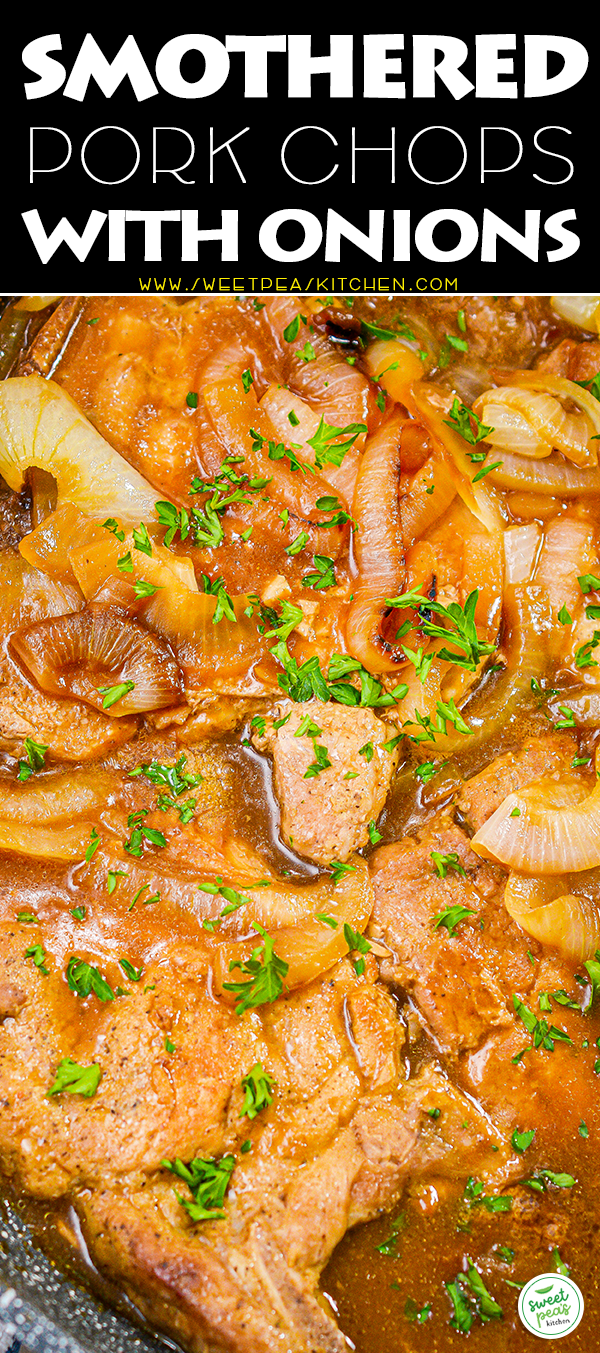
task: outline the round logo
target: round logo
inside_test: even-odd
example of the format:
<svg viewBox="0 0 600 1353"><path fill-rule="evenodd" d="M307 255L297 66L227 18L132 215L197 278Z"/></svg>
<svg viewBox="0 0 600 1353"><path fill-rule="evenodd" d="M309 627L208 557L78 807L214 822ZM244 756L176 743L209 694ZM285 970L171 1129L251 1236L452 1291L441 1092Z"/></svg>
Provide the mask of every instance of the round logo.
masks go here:
<svg viewBox="0 0 600 1353"><path fill-rule="evenodd" d="M581 1290L572 1279L556 1273L543 1273L528 1282L521 1291L518 1304L518 1313L521 1321L525 1328L540 1338L551 1339L559 1338L573 1331L581 1320L584 1308L584 1302Z"/></svg>

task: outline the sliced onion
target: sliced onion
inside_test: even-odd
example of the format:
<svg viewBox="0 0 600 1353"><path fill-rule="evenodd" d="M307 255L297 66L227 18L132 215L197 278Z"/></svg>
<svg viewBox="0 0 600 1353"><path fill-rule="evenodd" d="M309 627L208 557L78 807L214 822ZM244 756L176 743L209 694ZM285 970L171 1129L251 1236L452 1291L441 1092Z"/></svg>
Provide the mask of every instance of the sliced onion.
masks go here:
<svg viewBox="0 0 600 1353"><path fill-rule="evenodd" d="M566 295L556 295L551 298L551 304L556 313L569 322L589 331L594 332L600 332L600 296L581 294L572 296Z"/></svg>
<svg viewBox="0 0 600 1353"><path fill-rule="evenodd" d="M566 607L573 621L577 622L583 618L584 600L576 578L589 572L598 572L598 563L594 529L589 520L567 513L549 522L545 528L543 543L535 573L535 582L545 588L553 615L557 616L562 607ZM556 624L553 644L557 658L565 658L573 631ZM586 637L592 638L594 626L590 625L590 633Z"/></svg>
<svg viewBox="0 0 600 1353"><path fill-rule="evenodd" d="M423 467L411 475L402 475L400 481L400 514L404 547L407 551L447 510L456 497L457 491L453 468L436 449ZM412 434L415 425L407 424L406 434ZM402 436L402 452L406 437ZM402 464L404 458L401 452Z"/></svg>
<svg viewBox="0 0 600 1353"><path fill-rule="evenodd" d="M357 366L351 366L326 335L309 332L308 327L301 323L296 340L289 342L284 338L284 331L303 308L293 297L274 297L266 300L265 317L269 323L283 358L286 383L332 425L343 427L353 423L366 423L368 427L378 421L372 384ZM310 343L314 355L308 362L303 355L306 341Z"/></svg>
<svg viewBox="0 0 600 1353"><path fill-rule="evenodd" d="M335 929L318 920L306 921L300 925L271 930L275 954L289 965L283 985L290 990L306 984L328 970L349 952L343 926L347 924L361 935L368 925L373 906L373 892L367 862L354 855L351 863L353 872L346 875L335 885L329 884L325 904L323 904L323 884L306 884L306 892L314 897L313 917L321 909L338 924ZM257 934L253 939L220 944L215 956L215 986L220 995L231 1002L236 999L235 994L224 990L224 983L244 980L239 968L231 969L231 963L243 963L262 942Z"/></svg>
<svg viewBox="0 0 600 1353"><path fill-rule="evenodd" d="M529 878L516 873L511 873L504 893L504 904L509 914L523 930L541 943L556 948L565 959L578 964L592 957L600 946L600 903L597 872Z"/></svg>
<svg viewBox="0 0 600 1353"><path fill-rule="evenodd" d="M428 430L436 446L448 452L454 465L456 488L464 503L489 532L502 528L503 520L497 496L489 484L491 473L476 483L472 482L477 469L468 459L466 442L453 427L447 425L453 402L453 395L443 388L421 381L413 387L411 399L411 411L415 411Z"/></svg>
<svg viewBox="0 0 600 1353"><path fill-rule="evenodd" d="M382 620L387 610L386 599L401 594L405 575L405 562L402 538L402 525L398 495L402 432L407 420L398 412L368 441L362 459L353 500L353 514L357 529L355 544L358 579L346 624L346 642L349 653L371 671L392 671L406 658L401 649L393 650L387 645L387 652L380 634Z"/></svg>
<svg viewBox="0 0 600 1353"><path fill-rule="evenodd" d="M506 571L506 585L522 583L526 581L531 577L540 547L542 536L540 526L536 521L526 525L507 529L503 536Z"/></svg>
<svg viewBox="0 0 600 1353"><path fill-rule="evenodd" d="M525 698L530 697L532 680L540 680L547 670L549 659L548 637L552 633L553 623L545 590L527 583L506 586L504 598L504 614L505 628L502 646L506 665L490 687L485 685L462 706L461 714L472 730L469 747L473 747L493 737L513 715Z"/></svg>
<svg viewBox="0 0 600 1353"><path fill-rule="evenodd" d="M188 557L175 555L167 548L152 540L152 552L150 556L136 549L133 536L128 533L122 543L104 531L100 540L92 539L89 544L68 551L68 557L74 575L86 599L94 598L111 577L121 583L126 580L133 584L140 578L160 589L175 589L185 595L198 592L192 560ZM125 574L118 569L118 558L130 555L131 569Z"/></svg>
<svg viewBox="0 0 600 1353"><path fill-rule="evenodd" d="M89 772L79 771L76 775L71 773L35 776L22 784L0 780L0 820L5 821L44 824L55 823L66 819L72 821L74 817L105 806L110 794L112 777L100 771L93 775Z"/></svg>
<svg viewBox="0 0 600 1353"><path fill-rule="evenodd" d="M477 854L521 872L544 875L574 872L594 868L600 864L600 784L587 795L585 782L573 780L561 782L543 780L509 795L473 838L472 847Z"/></svg>
<svg viewBox="0 0 600 1353"><path fill-rule="evenodd" d="M73 547L82 548L94 542L106 543L108 531L70 502L64 502L61 506L46 517L19 543L19 553L34 567L40 569L51 578L75 581L75 576L71 567L69 556Z"/></svg>
<svg viewBox="0 0 600 1353"><path fill-rule="evenodd" d="M91 814L93 820L109 800L113 781L105 772L79 772L75 774L39 775L22 784L0 780L0 848L33 857L66 860L81 859L90 840L92 823L85 816ZM83 817L83 821L73 821Z"/></svg>
<svg viewBox="0 0 600 1353"><path fill-rule="evenodd" d="M94 518L101 520L111 515L127 523L156 518L155 507L156 493L137 471L106 442L88 421L68 394L53 381L34 376L10 378L0 383L0 472L13 490L21 489L27 469L33 466L52 474L57 484L59 506L67 499Z"/></svg>
<svg viewBox="0 0 600 1353"><path fill-rule="evenodd" d="M564 377L545 372L518 371L511 374L511 384L498 389L492 389L479 396L474 405L474 411L483 423L492 426L486 442L520 453L545 457L553 448L580 467L596 466L598 462L597 442L592 438L600 432L600 404L590 392ZM531 434L531 444L529 448L522 436L520 444L511 444L511 411L517 414ZM564 403L574 403L580 412L567 412ZM509 416L504 420L503 405L508 408Z"/></svg>
<svg viewBox="0 0 600 1353"><path fill-rule="evenodd" d="M204 389L204 399L214 429L226 451L244 457L244 472L270 480L267 491L272 498L283 503L297 516L310 520L322 520L323 513L316 505L318 499L327 495L329 485L320 475L291 469L289 459L271 460L268 455L269 441L279 442L274 428L267 416L259 407L253 389L245 392L241 382L231 379L218 382ZM260 445L252 435L253 430L264 439L264 445ZM287 439L286 445L295 440L292 436Z"/></svg>
<svg viewBox="0 0 600 1353"><path fill-rule="evenodd" d="M181 677L178 666L167 646L156 637L116 611L88 608L80 612L41 622L12 634L11 647L27 670L46 694L78 698L116 718L137 712L167 707L180 701L182 693ZM106 708L100 688L110 688L130 682L133 687Z"/></svg>
<svg viewBox="0 0 600 1353"><path fill-rule="evenodd" d="M50 616L60 616L72 611L82 604L81 593L76 585L54 580L36 568L32 568L18 553L5 552L0 555L0 622L4 635L8 634L21 625L34 623Z"/></svg>
<svg viewBox="0 0 600 1353"><path fill-rule="evenodd" d="M217 601L216 596L189 593L182 588L170 587L158 592L150 600L144 611L144 623L169 642L175 653L185 680L186 688L210 685L212 679L226 677L238 678L248 673L252 666L266 651L266 646L258 632L255 618L245 614L247 610L254 612L249 596L243 595L232 598L236 620L235 624L225 616L214 624Z"/></svg>
<svg viewBox="0 0 600 1353"><path fill-rule="evenodd" d="M82 859L91 837L92 822L82 823L75 826L50 827L44 828L32 824L8 823L0 820L0 849L36 859L45 859L67 861Z"/></svg>
<svg viewBox="0 0 600 1353"><path fill-rule="evenodd" d="M291 441L302 448L296 453L303 462L315 464L315 449L308 445L308 440L314 438L320 424L320 415L313 410L308 403L281 384L271 384L261 399L259 407L268 417L276 433L277 439L289 445ZM320 473L336 490L346 506L352 503L361 450L366 436L362 433L345 454L340 467L327 462ZM298 423L291 424L289 418L291 412Z"/></svg>
<svg viewBox="0 0 600 1353"><path fill-rule="evenodd" d="M546 494L565 499L586 495L600 495L600 467L594 466L587 469L579 468L564 459L560 454L553 451L550 457L532 464L531 459L507 452L503 453L501 465L486 476L486 482L493 481L493 486L508 489L520 489L526 487L540 494Z"/></svg>
<svg viewBox="0 0 600 1353"><path fill-rule="evenodd" d="M372 377L391 397L394 401L405 405L415 381L422 379L424 372L424 365L416 350L419 346L417 342L413 347L408 340L394 339L377 340L368 345L365 355L365 363Z"/></svg>

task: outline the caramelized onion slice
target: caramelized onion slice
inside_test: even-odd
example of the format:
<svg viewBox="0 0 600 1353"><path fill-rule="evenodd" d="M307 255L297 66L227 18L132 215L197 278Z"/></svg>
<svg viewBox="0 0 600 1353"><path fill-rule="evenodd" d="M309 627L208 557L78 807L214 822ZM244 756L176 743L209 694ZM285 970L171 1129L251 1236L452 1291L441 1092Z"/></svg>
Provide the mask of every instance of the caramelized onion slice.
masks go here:
<svg viewBox="0 0 600 1353"><path fill-rule="evenodd" d="M541 943L556 948L563 958L578 964L592 957L600 946L600 901L597 870L579 874L529 878L511 872L504 895L504 904L509 914L523 930Z"/></svg>
<svg viewBox="0 0 600 1353"><path fill-rule="evenodd" d="M12 649L43 691L58 696L68 696L83 700L113 717L121 717L132 713L167 707L181 699L182 686L179 668L169 649L156 637L116 611L88 608L83 611L42 622L16 632L11 639ZM111 688L132 682L132 687L120 698L106 707L100 688Z"/></svg>
<svg viewBox="0 0 600 1353"><path fill-rule="evenodd" d="M48 824L66 820L71 821L77 816L98 809L107 803L114 779L101 771L94 773L79 771L76 775L72 773L41 775L32 778L22 784L2 779L0 783L0 820L24 823Z"/></svg>
<svg viewBox="0 0 600 1353"><path fill-rule="evenodd" d="M552 618L545 590L528 583L507 585L504 595L504 614L505 628L502 645L505 669L493 679L492 684L485 683L461 708L461 714L472 730L472 735L469 739L469 748L489 740L503 727L525 698L530 697L532 680L540 681L547 669L549 660L548 639L552 631Z"/></svg>
<svg viewBox="0 0 600 1353"><path fill-rule="evenodd" d="M544 876L592 869L600 864L600 783L588 794L585 781L573 779L561 781L542 780L508 796L477 833L471 842L472 848L477 854L520 872Z"/></svg>
<svg viewBox="0 0 600 1353"><path fill-rule="evenodd" d="M554 450L549 458L532 463L530 459L508 452L503 453L501 465L486 476L486 482L493 481L494 486L507 489L533 489L536 493L569 499L583 495L600 495L600 467L594 466L584 469L576 467Z"/></svg>
<svg viewBox="0 0 600 1353"><path fill-rule="evenodd" d="M498 497L490 485L491 473L478 482L472 482L478 467L470 462L467 455L468 445L455 429L448 424L453 401L453 394L440 387L421 381L413 386L410 408L415 411L429 432L436 446L446 449L453 464L457 491L465 504L487 530L492 532L501 528L503 523Z"/></svg>
<svg viewBox="0 0 600 1353"><path fill-rule="evenodd" d="M208 685L213 677L238 677L247 672L267 648L257 630L256 618L245 613L253 610L249 597L244 595L232 598L236 621L232 621L225 615L215 623L217 600L216 596L186 591L182 588L169 587L157 592L150 600L144 612L144 623L169 642L175 653L187 687Z"/></svg>
<svg viewBox="0 0 600 1353"><path fill-rule="evenodd" d="M344 930L345 923L361 935L366 928L373 908L373 892L367 862L355 855L351 861L354 872L345 875L336 885L329 883L324 896L323 883L306 885L306 892L314 906L311 915L324 914L337 923L335 928L320 920L308 920L299 925L271 930L276 955L289 965L284 987L292 989L306 984L328 970L349 952ZM224 983L244 980L239 968L230 969L231 963L242 963L250 957L254 948L260 945L260 935L237 942L221 943L215 955L215 987L226 1000L235 1000L235 994L224 990Z"/></svg>
<svg viewBox="0 0 600 1353"><path fill-rule="evenodd" d="M90 820L74 826L50 827L39 827L31 823L7 822L0 820L0 849L36 859L46 859L62 861L70 861L82 859L89 843L93 824Z"/></svg>
<svg viewBox="0 0 600 1353"><path fill-rule="evenodd" d="M600 296L581 294L573 296L565 295L556 295L551 298L551 304L556 313L568 321L590 332L600 332Z"/></svg>
<svg viewBox="0 0 600 1353"><path fill-rule="evenodd" d="M127 523L156 519L155 507L156 493L142 477L94 428L67 393L53 381L34 376L10 378L0 383L0 472L13 490L20 490L28 467L37 467L53 475L58 487L58 505L67 500L100 521L111 515Z"/></svg>
<svg viewBox="0 0 600 1353"><path fill-rule="evenodd" d="M598 453L595 435L600 434L600 404L589 391L564 377L545 372L518 371L511 374L511 385L486 391L475 400L474 411L483 423L492 426L486 441L498 447L535 457L547 457L553 448L581 468L598 465ZM575 405L575 411L565 408L565 404Z"/></svg>
<svg viewBox="0 0 600 1353"><path fill-rule="evenodd" d="M396 414L368 441L360 465L353 501L353 513L357 528L355 549L359 575L346 625L346 642L349 653L371 671L393 671L405 658L400 648L397 653L384 645L380 635L381 622L387 610L385 600L402 592L405 573L405 565L398 488L400 469L402 432L408 421L400 414Z"/></svg>

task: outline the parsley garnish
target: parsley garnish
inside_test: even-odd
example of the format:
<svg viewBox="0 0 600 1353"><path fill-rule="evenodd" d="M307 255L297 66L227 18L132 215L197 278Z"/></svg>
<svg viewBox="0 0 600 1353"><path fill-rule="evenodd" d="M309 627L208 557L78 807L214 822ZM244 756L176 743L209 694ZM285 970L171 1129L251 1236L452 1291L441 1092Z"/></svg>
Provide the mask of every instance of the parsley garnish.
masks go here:
<svg viewBox="0 0 600 1353"><path fill-rule="evenodd" d="M511 1141L513 1148L519 1153L524 1153L532 1143L535 1136L535 1129L528 1130L523 1132L515 1129L512 1134Z"/></svg>
<svg viewBox="0 0 600 1353"><path fill-rule="evenodd" d="M357 952L362 956L352 962L356 975L359 976L363 974L365 970L365 964L363 956L370 952L371 946L365 936L356 931L347 923L344 924L344 937L350 953Z"/></svg>
<svg viewBox="0 0 600 1353"><path fill-rule="evenodd" d="M34 773L44 768L45 759L45 755L48 750L48 745L37 743L30 737L25 737L23 746L24 745L26 760L19 760L18 765L18 780L22 782L27 780Z"/></svg>
<svg viewBox="0 0 600 1353"><path fill-rule="evenodd" d="M353 423L343 427L338 427L329 424L321 417L318 429L312 438L308 439L307 444L315 451L315 463L320 468L329 463L340 467L346 454L361 434L367 432L367 424L359 423ZM336 441L339 436L347 439L342 442Z"/></svg>
<svg viewBox="0 0 600 1353"><path fill-rule="evenodd" d="M250 959L243 961L234 961L230 964L229 971L238 968L248 976L249 980L235 983L223 983L224 989L235 992L239 998L236 1007L236 1013L241 1016L246 1010L267 1003L273 1002L283 992L283 980L287 974L290 965L274 953L274 939L255 921L254 928L263 936L263 943L253 950Z"/></svg>
<svg viewBox="0 0 600 1353"><path fill-rule="evenodd" d="M516 1013L523 1023L527 1031L532 1037L532 1048L542 1047L548 1051L554 1051L554 1041L573 1042L567 1033L563 1030L557 1028L553 1025L549 1026L545 1019L539 1020L534 1013L520 999L517 995L513 995L513 1006Z"/></svg>
<svg viewBox="0 0 600 1353"><path fill-rule="evenodd" d="M28 947L25 952L25 957L32 959L34 964L42 974L49 975L49 971L45 965L45 961L46 955L42 945L38 943Z"/></svg>
<svg viewBox="0 0 600 1353"><path fill-rule="evenodd" d="M415 608L419 610L419 623L423 633L435 638L450 639L462 652L451 651L442 647L437 654L438 659L453 663L468 670L475 671L482 656L494 652L494 645L479 639L474 620L479 591L476 589L468 595L463 609L458 603L451 603L447 608L415 591L407 593L395 598L386 598L386 605L396 608ZM432 612L444 618L449 624L445 627L434 624L427 616L427 612Z"/></svg>
<svg viewBox="0 0 600 1353"><path fill-rule="evenodd" d="M137 970L134 966L127 958L120 958L119 963L127 978L131 981L135 983L139 982L143 974L143 965Z"/></svg>
<svg viewBox="0 0 600 1353"><path fill-rule="evenodd" d="M86 862L90 862L100 843L100 837L95 827L92 827L91 832L90 842L87 847L85 853L84 858Z"/></svg>
<svg viewBox="0 0 600 1353"><path fill-rule="evenodd" d="M430 855L439 878L446 878L449 869L466 878L466 871L460 863L459 857L456 852L451 852L444 854L437 851L431 851Z"/></svg>
<svg viewBox="0 0 600 1353"><path fill-rule="evenodd" d="M103 696L102 707L107 710L120 701L135 688L135 683L130 679L112 686L99 687L97 692Z"/></svg>
<svg viewBox="0 0 600 1353"><path fill-rule="evenodd" d="M124 542L125 538L124 532L120 529L117 521L113 518L109 518L101 525L116 537L120 542Z"/></svg>
<svg viewBox="0 0 600 1353"><path fill-rule="evenodd" d="M163 1159L159 1163L186 1183L193 1197L192 1204L176 1193L178 1201L187 1211L191 1219L196 1222L221 1218L226 1214L222 1211L226 1193L235 1164L235 1157L229 1153L218 1160L211 1158L194 1158L186 1165L178 1157L173 1162Z"/></svg>
<svg viewBox="0 0 600 1353"><path fill-rule="evenodd" d="M356 867L337 861L333 861L328 865L333 878L334 886L339 882L344 875L352 872L356 872Z"/></svg>
<svg viewBox="0 0 600 1353"><path fill-rule="evenodd" d="M315 572L304 575L301 581L303 587L311 587L317 590L326 589L336 585L336 580L334 568L334 562L331 558L320 555L315 555L313 560L315 567Z"/></svg>
<svg viewBox="0 0 600 1353"><path fill-rule="evenodd" d="M449 417L444 423L459 434L463 439L471 445L475 445L486 438L495 428L482 424L477 416L470 407L459 401L459 397L455 397Z"/></svg>
<svg viewBox="0 0 600 1353"><path fill-rule="evenodd" d="M57 1068L54 1081L48 1092L48 1096L65 1092L91 1098L97 1090L102 1074L102 1068L96 1063L87 1066L79 1065L69 1057L61 1061Z"/></svg>
<svg viewBox="0 0 600 1353"><path fill-rule="evenodd" d="M150 558L152 555L152 544L145 524L141 523L138 528L134 528L132 533L134 544L136 550L145 554Z"/></svg>
<svg viewBox="0 0 600 1353"><path fill-rule="evenodd" d="M257 1062L242 1079L242 1087L245 1092L245 1098L239 1117L247 1116L252 1121L260 1111L268 1107L273 1099L273 1088L275 1084L275 1079L269 1072L265 1071L261 1063Z"/></svg>
<svg viewBox="0 0 600 1353"><path fill-rule="evenodd" d="M476 915L473 911L460 905L454 905L435 915L432 919L433 924L436 929L444 926L448 931L449 937L455 937L458 925L469 916Z"/></svg>
<svg viewBox="0 0 600 1353"><path fill-rule="evenodd" d="M69 959L66 971L67 982L70 989L81 998L85 999L93 992L104 1003L114 1000L115 996L110 984L102 976L99 970L80 958L73 956Z"/></svg>

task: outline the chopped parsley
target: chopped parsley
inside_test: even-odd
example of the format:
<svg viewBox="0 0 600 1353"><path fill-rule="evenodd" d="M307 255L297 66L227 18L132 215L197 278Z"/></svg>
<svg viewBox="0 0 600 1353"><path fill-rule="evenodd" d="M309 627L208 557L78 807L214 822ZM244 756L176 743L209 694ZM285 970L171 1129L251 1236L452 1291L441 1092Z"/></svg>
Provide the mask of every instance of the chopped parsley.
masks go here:
<svg viewBox="0 0 600 1353"><path fill-rule="evenodd" d="M320 468L327 464L332 464L339 467L348 451L354 444L360 435L367 432L367 424L359 423L353 423L341 428L329 424L321 417L318 429L312 438L308 439L307 444L315 451L315 463ZM345 442L336 440L340 437L346 438Z"/></svg>
<svg viewBox="0 0 600 1353"><path fill-rule="evenodd" d="M395 598L386 598L386 605L400 609L415 608L419 614L419 624L423 633L434 638L448 639L458 647L459 652L442 648L437 653L438 658L471 671L475 671L482 657L494 652L494 645L480 639L477 633L474 617L480 590L474 589L466 599L464 608L454 601L445 607L414 590ZM446 626L435 625L428 617L428 613L433 613L446 619Z"/></svg>
<svg viewBox="0 0 600 1353"><path fill-rule="evenodd" d="M356 975L359 976L363 974L365 970L365 964L363 956L370 952L371 946L365 936L356 931L346 922L344 925L344 937L350 953L357 953L361 955L360 958L353 960L353 965Z"/></svg>
<svg viewBox="0 0 600 1353"><path fill-rule="evenodd" d="M101 1066L95 1063L85 1066L78 1064L69 1057L61 1061L57 1068L54 1081L48 1092L48 1096L62 1093L77 1094L90 1099L96 1092L102 1075Z"/></svg>
<svg viewBox="0 0 600 1353"><path fill-rule="evenodd" d="M103 696L102 707L107 710L120 701L135 688L135 683L131 680L127 680L112 686L99 687L97 692Z"/></svg>
<svg viewBox="0 0 600 1353"><path fill-rule="evenodd" d="M316 590L322 590L336 585L336 579L334 567L334 562L330 557L319 555L314 555L313 562L315 567L315 571L304 575L301 581L303 587L310 587Z"/></svg>
<svg viewBox="0 0 600 1353"><path fill-rule="evenodd" d="M387 1256L396 1256L398 1239L401 1233L405 1228L407 1223L406 1214L400 1213L396 1219L392 1219L390 1235L380 1244L375 1247L378 1253Z"/></svg>
<svg viewBox="0 0 600 1353"><path fill-rule="evenodd" d="M131 777L143 776L156 786L165 786L177 797L190 789L197 787L204 777L199 773L192 773L184 769L187 763L187 757L183 753L173 765L162 764L155 760L149 763L144 763L129 773Z"/></svg>
<svg viewBox="0 0 600 1353"><path fill-rule="evenodd" d="M471 910L458 904L448 908L437 914L432 919L434 927L437 929L443 926L447 929L448 933L451 938L455 937L457 930L459 924L468 917L477 914Z"/></svg>
<svg viewBox="0 0 600 1353"><path fill-rule="evenodd" d="M459 857L456 852L451 852L444 854L437 851L431 851L430 855L433 862L436 873L442 879L446 878L448 871L451 870L463 877L466 877L466 871L460 863Z"/></svg>
<svg viewBox="0 0 600 1353"><path fill-rule="evenodd" d="M119 523L113 518L109 518L101 525L116 537L121 543L124 542L125 538L124 532L119 527Z"/></svg>
<svg viewBox="0 0 600 1353"><path fill-rule="evenodd" d="M215 883L199 884L199 890L212 895L221 895L227 903L217 918L203 920L203 926L207 931L212 931L221 924L221 921L252 901L249 897L222 883L222 878Z"/></svg>
<svg viewBox="0 0 600 1353"><path fill-rule="evenodd" d="M135 983L140 981L143 974L143 965L138 970L127 958L120 958L119 963L127 979Z"/></svg>
<svg viewBox="0 0 600 1353"><path fill-rule="evenodd" d="M137 857L141 857L144 840L160 848L166 847L166 839L163 833L144 824L143 819L147 814L149 810L140 810L137 812L129 815L127 824L131 831L131 837L124 842L124 849L130 854Z"/></svg>
<svg viewBox="0 0 600 1353"><path fill-rule="evenodd" d="M245 1092L245 1097L239 1117L247 1116L252 1121L260 1111L270 1106L273 1099L273 1088L275 1084L275 1079L269 1072L265 1071L261 1063L257 1062L242 1079L242 1087Z"/></svg>
<svg viewBox="0 0 600 1353"><path fill-rule="evenodd" d="M535 1128L522 1132L516 1129L512 1133L511 1141L513 1148L519 1153L524 1153L532 1143L535 1136Z"/></svg>
<svg viewBox="0 0 600 1353"><path fill-rule="evenodd" d="M135 550L145 554L150 558L152 555L152 544L145 524L141 523L138 528L134 528L132 532Z"/></svg>
<svg viewBox="0 0 600 1353"><path fill-rule="evenodd" d="M49 971L45 964L46 955L42 945L38 943L28 947L25 952L25 957L32 959L35 966L43 975L49 975Z"/></svg>
<svg viewBox="0 0 600 1353"><path fill-rule="evenodd" d="M229 971L239 968L248 980L223 984L224 989L234 992L239 998L236 1004L236 1013L241 1016L245 1011L276 1000L283 990L283 980L287 974L290 965L274 953L274 940L258 922L254 922L254 927L263 938L263 942L254 949L249 960L230 962Z"/></svg>
<svg viewBox="0 0 600 1353"><path fill-rule="evenodd" d="M104 1003L114 1000L115 995L110 985L101 974L98 968L94 967L84 960L72 955L68 962L66 972L67 983L70 989L81 998L85 999L92 993L96 995L98 999Z"/></svg>
<svg viewBox="0 0 600 1353"><path fill-rule="evenodd" d="M484 425L470 407L459 401L459 397L455 397L448 420L443 420L446 426L458 433L469 445L475 445L486 438L494 431L493 427Z"/></svg>
<svg viewBox="0 0 600 1353"><path fill-rule="evenodd" d="M315 759L308 767L304 774L303 778L314 778L324 770L330 767L332 763L329 758L328 749L323 745L319 744L314 741L313 744Z"/></svg>
<svg viewBox="0 0 600 1353"><path fill-rule="evenodd" d="M95 827L92 827L91 832L90 842L87 847L85 853L84 858L86 862L90 862L100 843L100 837Z"/></svg>
<svg viewBox="0 0 600 1353"><path fill-rule="evenodd" d="M404 1316L409 1321L423 1324L431 1312L431 1304L427 1303L421 1309L410 1295L406 1300L404 1308Z"/></svg>
<svg viewBox="0 0 600 1353"><path fill-rule="evenodd" d="M162 1159L160 1163L164 1168L169 1170L187 1185L192 1195L193 1203L176 1194L178 1200L194 1222L218 1219L224 1217L223 1207L226 1193L235 1164L235 1157L229 1153L218 1160L214 1158L194 1158L187 1165L178 1158L173 1161Z"/></svg>
<svg viewBox="0 0 600 1353"><path fill-rule="evenodd" d="M330 861L329 868L333 878L334 886L347 874L352 872L356 872L356 867L337 861Z"/></svg>
<svg viewBox="0 0 600 1353"><path fill-rule="evenodd" d="M517 1015L525 1026L526 1030L532 1037L532 1047L536 1049L542 1047L548 1051L554 1051L554 1041L573 1042L565 1031L548 1024L545 1018L540 1020L520 999L517 995L513 995L513 1006Z"/></svg>
<svg viewBox="0 0 600 1353"><path fill-rule="evenodd" d="M25 752L25 760L19 760L18 765L18 773L17 777L19 781L23 782L29 779L31 775L44 768L45 760L45 755L48 750L48 745L35 742L31 737L25 737L23 745Z"/></svg>

